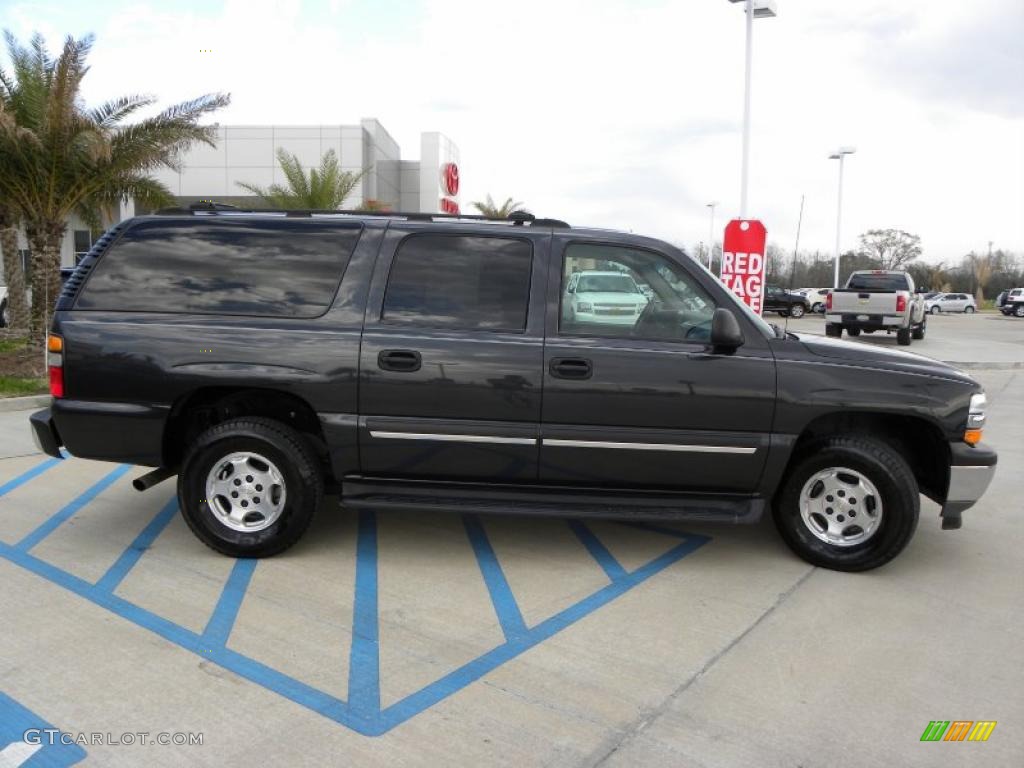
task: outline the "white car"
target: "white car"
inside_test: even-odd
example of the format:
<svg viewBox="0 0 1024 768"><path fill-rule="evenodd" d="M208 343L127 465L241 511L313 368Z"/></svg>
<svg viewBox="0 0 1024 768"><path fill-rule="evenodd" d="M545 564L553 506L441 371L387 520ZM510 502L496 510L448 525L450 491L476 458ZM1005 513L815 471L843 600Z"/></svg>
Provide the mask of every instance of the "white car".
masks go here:
<svg viewBox="0 0 1024 768"><path fill-rule="evenodd" d="M961 312L969 314L974 313L977 308L976 301L972 295L965 293L941 293L929 299L926 300L926 311L932 314L938 314L944 312Z"/></svg>
<svg viewBox="0 0 1024 768"><path fill-rule="evenodd" d="M796 291L806 298L811 311L815 313L824 313L826 306L826 298L831 288L807 288Z"/></svg>
<svg viewBox="0 0 1024 768"><path fill-rule="evenodd" d="M563 312L570 322L633 326L648 304L648 299L631 275L616 271L581 271L572 275L566 287L566 294L563 298Z"/></svg>

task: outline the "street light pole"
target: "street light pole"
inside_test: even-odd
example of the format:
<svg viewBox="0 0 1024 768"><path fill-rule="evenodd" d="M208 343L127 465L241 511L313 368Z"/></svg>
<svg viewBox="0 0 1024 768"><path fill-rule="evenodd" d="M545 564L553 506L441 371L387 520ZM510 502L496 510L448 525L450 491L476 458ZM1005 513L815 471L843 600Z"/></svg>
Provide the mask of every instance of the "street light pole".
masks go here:
<svg viewBox="0 0 1024 768"><path fill-rule="evenodd" d="M774 0L738 0L730 0L730 2L745 2L746 26L746 43L743 128L742 139L741 186L740 218L745 219L747 215L749 169L751 110L752 48L753 23L755 16L762 19L776 16Z"/></svg>
<svg viewBox="0 0 1024 768"><path fill-rule="evenodd" d="M829 156L829 159L837 159L839 163L837 204L836 231L836 237L833 287L838 289L840 285L841 230L842 210L843 173L844 169L844 157L855 152L857 148L850 146L845 146L840 148Z"/></svg>
<svg viewBox="0 0 1024 768"><path fill-rule="evenodd" d="M710 209L710 222L708 246L708 267L709 271L713 271L713 257L714 235L715 207L719 204L716 200L705 205Z"/></svg>

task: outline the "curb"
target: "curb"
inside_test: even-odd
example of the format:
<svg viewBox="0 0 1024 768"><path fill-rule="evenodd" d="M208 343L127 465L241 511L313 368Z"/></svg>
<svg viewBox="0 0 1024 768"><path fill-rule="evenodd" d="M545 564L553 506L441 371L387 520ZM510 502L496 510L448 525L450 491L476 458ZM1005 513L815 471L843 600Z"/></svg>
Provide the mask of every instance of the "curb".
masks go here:
<svg viewBox="0 0 1024 768"><path fill-rule="evenodd" d="M51 395L38 395L32 396L6 398L0 398L0 412L16 411L47 407L51 402Z"/></svg>

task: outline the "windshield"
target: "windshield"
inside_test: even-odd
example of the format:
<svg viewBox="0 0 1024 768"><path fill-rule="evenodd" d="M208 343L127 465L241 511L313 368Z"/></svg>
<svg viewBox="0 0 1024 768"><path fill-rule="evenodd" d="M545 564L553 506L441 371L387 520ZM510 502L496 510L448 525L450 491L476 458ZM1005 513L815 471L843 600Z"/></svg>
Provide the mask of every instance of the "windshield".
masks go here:
<svg viewBox="0 0 1024 768"><path fill-rule="evenodd" d="M627 275L583 275L580 280L577 289L580 292L632 293L638 293L639 291L634 281Z"/></svg>
<svg viewBox="0 0 1024 768"><path fill-rule="evenodd" d="M904 274L890 274L862 273L852 275L847 286L847 290L878 291L888 291L909 290L908 277Z"/></svg>

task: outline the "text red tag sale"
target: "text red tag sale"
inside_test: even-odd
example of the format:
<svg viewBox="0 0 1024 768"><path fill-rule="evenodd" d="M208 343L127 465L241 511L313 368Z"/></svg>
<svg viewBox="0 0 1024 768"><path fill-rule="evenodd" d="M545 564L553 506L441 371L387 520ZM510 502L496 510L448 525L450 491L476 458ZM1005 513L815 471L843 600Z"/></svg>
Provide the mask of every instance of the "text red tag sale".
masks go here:
<svg viewBox="0 0 1024 768"><path fill-rule="evenodd" d="M720 277L722 282L758 314L762 312L764 294L766 229L760 221L734 219L728 223L725 229Z"/></svg>

